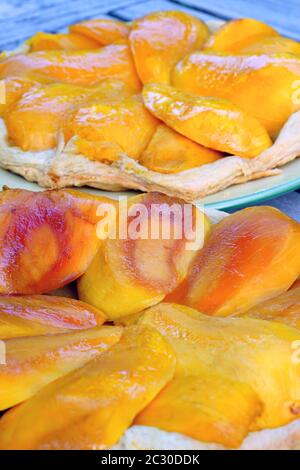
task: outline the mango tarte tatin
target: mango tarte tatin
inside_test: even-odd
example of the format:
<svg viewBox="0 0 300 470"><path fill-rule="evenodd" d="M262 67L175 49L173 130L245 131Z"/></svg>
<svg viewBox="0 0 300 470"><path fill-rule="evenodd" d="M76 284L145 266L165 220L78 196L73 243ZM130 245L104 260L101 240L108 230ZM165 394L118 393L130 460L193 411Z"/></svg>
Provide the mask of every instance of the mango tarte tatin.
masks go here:
<svg viewBox="0 0 300 470"><path fill-rule="evenodd" d="M38 33L16 51L1 54L0 79L6 94L6 103L0 105L0 165L48 188L60 188L85 185L114 191L127 188L161 192L191 201L235 184L279 173L278 167L300 156L300 44L282 36L273 28L255 19L234 20L213 29L199 19L180 11L164 11L150 14L129 24L116 20L90 20L71 26L68 33L52 34Z"/></svg>
<svg viewBox="0 0 300 470"><path fill-rule="evenodd" d="M124 218L120 205L110 199L84 194L74 190L54 190L37 193L6 189L0 193L0 345L6 361L0 360L0 449L296 449L300 443L300 291L300 224L272 207L247 208L230 216L210 210L206 215L193 205L188 225L183 201L160 193L147 193L127 199L128 219ZM112 210L109 221L120 229L113 237L100 237L103 210L109 206ZM67 285L77 279L79 300L61 296L61 291L52 291ZM169 236L165 237L159 222L171 221ZM132 209L142 206L144 210L136 223ZM129 230L133 221L137 231L142 237ZM189 227L180 238L178 229ZM153 207L159 208L160 220L156 216Z"/></svg>

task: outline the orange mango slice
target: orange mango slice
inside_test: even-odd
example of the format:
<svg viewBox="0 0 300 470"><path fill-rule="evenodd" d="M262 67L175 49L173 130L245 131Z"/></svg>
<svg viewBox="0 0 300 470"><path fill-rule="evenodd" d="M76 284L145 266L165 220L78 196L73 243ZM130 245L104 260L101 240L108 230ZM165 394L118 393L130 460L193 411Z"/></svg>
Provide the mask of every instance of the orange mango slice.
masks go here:
<svg viewBox="0 0 300 470"><path fill-rule="evenodd" d="M159 333L151 329L134 327L125 332L120 341L111 348L81 368L47 386L26 402L6 413L0 421L0 449L104 449L112 447L120 438L138 413L149 404L157 394L173 377L175 366L174 353Z"/></svg>
<svg viewBox="0 0 300 470"><path fill-rule="evenodd" d="M151 170L168 174L177 173L215 161L222 157L222 153L202 146L187 138L162 123L157 128L149 144L140 157L140 163Z"/></svg>
<svg viewBox="0 0 300 470"><path fill-rule="evenodd" d="M177 11L164 11L150 14L134 21L132 27L130 35L130 42L137 70L140 78L144 84L152 82L165 83L169 83L171 68L183 57L188 53L201 47L208 35L208 30L205 24L200 20L183 12Z"/></svg>
<svg viewBox="0 0 300 470"><path fill-rule="evenodd" d="M18 404L31 397L47 384L82 366L95 357L106 350L119 341L122 333L122 328L108 326L70 333L46 336L25 337L5 340L6 350L6 365L0 365L0 409L3 410Z"/></svg>
<svg viewBox="0 0 300 470"><path fill-rule="evenodd" d="M80 276L85 271L98 249L100 241L97 236L96 227L99 219L96 214L99 205L108 201L113 205L113 201L71 190L44 191L39 193L22 190L6 190L0 193L0 294L36 294L48 292L63 286Z"/></svg>
<svg viewBox="0 0 300 470"><path fill-rule="evenodd" d="M101 244L100 249L87 270L78 282L78 288L79 298L103 310L110 320L116 320L138 312L145 308L161 301L167 293L172 291L186 275L189 265L197 252L203 245L204 239L210 228L210 223L207 217L191 205L186 209L183 201L157 193L150 193L128 199L128 209L123 205L119 212L116 225L117 233L113 229L111 233Z"/></svg>
<svg viewBox="0 0 300 470"><path fill-rule="evenodd" d="M137 159L148 144L154 132L157 125L157 121L146 109L140 96L132 96L124 99L109 99L96 101L92 101L89 105L80 107L66 117L64 124L64 133L66 141L75 135L84 140L97 143L96 145L90 144L90 147L84 147L83 150L88 157L90 154L92 159L96 159L103 160L104 156L101 151L103 147L113 143L114 154L117 155L124 152L132 158ZM98 143L102 144L99 149Z"/></svg>
<svg viewBox="0 0 300 470"><path fill-rule="evenodd" d="M99 44L104 46L128 37L130 29L130 26L123 22L122 21L105 19L92 19L75 24L70 26L70 30L74 35L74 33L82 35L95 41Z"/></svg>
<svg viewBox="0 0 300 470"><path fill-rule="evenodd" d="M0 339L4 339L28 336L33 336L49 334L56 334L75 330L88 329L103 324L106 318L102 312L92 306L71 298L41 295L35 295L31 296L0 296Z"/></svg>
<svg viewBox="0 0 300 470"><path fill-rule="evenodd" d="M300 58L290 54L258 54L254 55L240 54L229 55L225 53L209 52L196 52L187 56L177 64L172 73L172 85L186 92L202 96L212 96L229 100L244 111L258 120L265 127L272 137L276 137L278 133L290 115L300 109L300 103L296 98L299 91L300 69Z"/></svg>
<svg viewBox="0 0 300 470"><path fill-rule="evenodd" d="M168 85L156 84L149 84L144 87L143 96L146 107L157 117L174 130L203 146L220 151L238 155L248 158L254 157L271 145L271 140L263 126L255 119L228 101L209 97L198 97L181 91Z"/></svg>
<svg viewBox="0 0 300 470"><path fill-rule="evenodd" d="M37 84L37 83L28 79L21 77L8 77L8 78L1 80L0 83L1 100L0 105L0 116L3 117L7 109L14 103L26 92L31 88Z"/></svg>
<svg viewBox="0 0 300 470"><path fill-rule="evenodd" d="M184 306L162 303L147 310L141 318L139 324L157 329L171 345L176 355L177 365L175 378L181 378L183 385L186 378L186 390L183 394L180 413L182 417L181 429L187 430L190 418L192 432L196 432L199 440L207 441L207 432L214 431L219 443L228 446L240 446L241 437L251 431L279 427L298 418L300 414L299 404L300 396L300 361L292 361L293 347L300 339L300 331L279 323L249 318L213 318ZM192 390L192 380L189 386L189 377L197 377L203 379L202 388ZM171 411L181 396L180 389L175 395L174 390L169 393ZM187 401L188 416L184 416L185 398L189 392L194 394ZM219 376L219 384L225 379L222 387L225 395L215 385ZM192 428L198 415L199 429ZM228 426L222 427L222 420L229 419ZM165 395L162 400L167 408L168 401ZM234 413L235 396L239 402ZM158 428L160 418L155 414ZM204 397L210 397L207 402L203 404ZM170 420L176 422L176 413ZM209 421L213 427L206 428ZM193 422L193 402L195 420ZM207 403L208 408L202 406Z"/></svg>
<svg viewBox="0 0 300 470"><path fill-rule="evenodd" d="M280 36L273 36L269 37L266 37L252 44L245 47L241 50L242 53L251 54L273 54L288 53L293 54L300 55L300 43L294 40Z"/></svg>
<svg viewBox="0 0 300 470"><path fill-rule="evenodd" d="M136 73L130 49L128 42L124 41L106 46L96 51L42 51L16 55L8 58L0 63L0 80L9 76L26 76L30 78L34 78L42 82L60 81L61 82L75 84L81 86L95 86L105 79L111 78L120 79L139 92L141 86L139 79Z"/></svg>
<svg viewBox="0 0 300 470"><path fill-rule="evenodd" d="M94 49L99 49L100 46L98 42L92 39L77 33L70 33L54 34L39 32L27 41L30 47L30 51L33 52L49 50L61 50L72 51Z"/></svg>
<svg viewBox="0 0 300 470"><path fill-rule="evenodd" d="M168 296L165 300L189 305L206 314L225 316L244 312L265 300L275 297L288 289L298 277L300 272L300 225L276 209L269 207L254 207L242 210L226 218L214 227L203 249L195 258L186 278L178 288Z"/></svg>
<svg viewBox="0 0 300 470"><path fill-rule="evenodd" d="M204 47L204 50L229 53L238 53L244 48L266 37L275 37L279 36L276 30L270 26L260 21L249 18L240 18L242 19L237 19L227 22L209 37Z"/></svg>

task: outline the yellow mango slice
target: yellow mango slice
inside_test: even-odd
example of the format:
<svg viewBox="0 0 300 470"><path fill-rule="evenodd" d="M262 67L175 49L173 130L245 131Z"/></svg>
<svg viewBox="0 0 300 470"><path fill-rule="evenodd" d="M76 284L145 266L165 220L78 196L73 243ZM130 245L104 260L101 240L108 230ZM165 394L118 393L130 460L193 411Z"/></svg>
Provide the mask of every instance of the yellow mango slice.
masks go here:
<svg viewBox="0 0 300 470"><path fill-rule="evenodd" d="M147 310L139 321L142 325L154 327L168 340L176 353L177 361L177 370L176 375L180 377L193 376L203 376L214 374L248 385L257 395L258 399L263 405L261 412L247 431L279 427L300 417L300 361L293 361L294 345L299 344L300 334L298 330L279 323L249 318L211 318L185 306L162 303ZM206 427L198 431L203 433L201 440L205 440ZM207 394L213 394L214 390L208 389ZM218 396L216 402L223 397ZM220 403L217 409L221 409ZM224 408L229 405L224 404Z"/></svg>
<svg viewBox="0 0 300 470"><path fill-rule="evenodd" d="M128 98L120 99L93 100L90 105L82 106L66 116L63 126L66 142L75 135L82 139L96 143L93 152L93 145L90 143L91 151L91 157L94 161L99 155L99 160L103 159L101 152L97 152L99 143L103 145L114 144L116 157L123 151L132 158L137 159L149 142L154 132L157 125L157 121L149 112L145 107L140 96L132 96ZM89 146L83 149L87 157L89 155Z"/></svg>
<svg viewBox="0 0 300 470"><path fill-rule="evenodd" d="M270 26L260 21L249 18L240 18L242 19L237 19L227 22L209 37L204 46L204 50L208 50L220 52L233 53L237 53L246 47L266 37L275 37L279 36L276 30Z"/></svg>
<svg viewBox="0 0 300 470"><path fill-rule="evenodd" d="M104 46L128 37L130 29L130 26L124 22L112 19L92 19L75 24L70 27L70 31L87 37L95 41L99 44Z"/></svg>
<svg viewBox="0 0 300 470"><path fill-rule="evenodd" d="M186 275L189 266L196 253L202 248L204 240L210 229L210 223L207 217L193 206L189 207L189 213L184 209L185 205L183 201L157 193L148 193L128 199L128 210L124 213L125 207L119 212L116 226L118 230L103 241L99 250L89 267L78 282L78 291L80 299L101 309L107 315L110 320L116 320L138 312L161 301L167 293L172 291Z"/></svg>
<svg viewBox="0 0 300 470"><path fill-rule="evenodd" d="M33 81L26 78L20 77L9 77L0 81L0 88L2 96L1 95L0 110L0 116L3 117L5 113L9 106L16 102L21 96L31 88L38 84Z"/></svg>
<svg viewBox="0 0 300 470"><path fill-rule="evenodd" d="M300 287L295 287L284 293L279 296L258 304L258 305L243 313L242 316L245 316L259 319L277 321L291 326L300 330Z"/></svg>
<svg viewBox="0 0 300 470"><path fill-rule="evenodd" d="M27 41L27 43L30 47L30 51L33 52L49 50L61 50L72 51L94 49L100 49L100 44L96 41L83 35L75 33L70 33L54 34L39 32Z"/></svg>
<svg viewBox="0 0 300 470"><path fill-rule="evenodd" d="M206 147L248 158L254 157L271 145L271 140L267 132L258 121L242 111L230 102L216 98L204 97L198 97L181 91L171 86L158 84L149 84L144 87L143 96L146 107L158 118L165 122L168 126L192 140Z"/></svg>
<svg viewBox="0 0 300 470"><path fill-rule="evenodd" d="M26 402L6 413L0 420L0 449L104 449L112 447L119 439L130 425L137 414L151 402L156 395L173 377L175 366L174 353L159 333L154 330L146 328L132 327L126 331L119 342L107 351L77 370L47 386Z"/></svg>
<svg viewBox="0 0 300 470"><path fill-rule="evenodd" d="M255 417L260 414L262 407L256 395L249 386L214 374L208 375L176 377L159 394L136 418L134 424L157 427L166 431L180 433L203 442L223 444L231 449L239 446L248 433L249 428Z"/></svg>
<svg viewBox="0 0 300 470"><path fill-rule="evenodd" d="M188 53L201 47L208 36L208 30L206 25L200 20L183 12L177 11L164 11L152 13L134 21L129 38L138 74L143 83L157 82L158 83L169 83L171 68L183 57Z"/></svg>
<svg viewBox="0 0 300 470"><path fill-rule="evenodd" d="M102 312L92 306L71 298L41 295L35 295L31 296L0 296L0 339L6 339L11 338L63 333L72 330L88 329L103 324L106 318Z"/></svg>
<svg viewBox="0 0 300 470"><path fill-rule="evenodd" d="M300 57L289 54L231 54L206 51L208 52L196 52L188 55L174 67L171 81L174 86L186 92L202 96L212 96L229 100L245 112L257 119L267 130L273 139L275 138L291 114L300 109L300 101L296 98L299 94L300 72Z"/></svg>
<svg viewBox="0 0 300 470"><path fill-rule="evenodd" d="M22 402L37 393L42 387L55 380L82 366L95 357L106 350L119 341L122 333L122 328L108 326L71 333L46 336L25 337L5 340L6 352L6 365L0 365L0 409L3 410Z"/></svg>
<svg viewBox="0 0 300 470"><path fill-rule="evenodd" d="M288 53L293 54L300 55L300 43L294 40L280 36L272 36L270 37L266 37L248 46L241 49L241 52L247 54L273 54Z"/></svg>
<svg viewBox="0 0 300 470"><path fill-rule="evenodd" d="M222 157L222 153L216 151L202 146L185 137L161 123L157 128L149 144L140 157L140 163L151 170L168 174L177 173L215 161Z"/></svg>

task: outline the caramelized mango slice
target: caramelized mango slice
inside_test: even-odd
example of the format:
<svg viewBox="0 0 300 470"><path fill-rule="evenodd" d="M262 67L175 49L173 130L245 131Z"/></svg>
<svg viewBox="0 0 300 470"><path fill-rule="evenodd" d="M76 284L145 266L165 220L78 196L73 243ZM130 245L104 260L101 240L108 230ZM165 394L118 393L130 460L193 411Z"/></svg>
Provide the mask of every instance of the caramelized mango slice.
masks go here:
<svg viewBox="0 0 300 470"><path fill-rule="evenodd" d="M101 247L87 270L78 282L78 288L79 298L103 310L110 320L120 319L161 301L167 293L172 291L186 275L189 264L203 244L204 238L211 227L207 217L191 205L186 209L183 201L157 193L149 193L144 195L133 197L128 200L128 212L124 214L124 205L120 211L116 226L118 230L117 234L113 233L101 243Z"/></svg>
<svg viewBox="0 0 300 470"><path fill-rule="evenodd" d="M4 339L28 336L63 333L72 330L88 329L104 323L106 317L101 311L83 302L69 298L50 296L37 295L33 296L0 296L0 339Z"/></svg>
<svg viewBox="0 0 300 470"><path fill-rule="evenodd" d="M0 63L0 80L9 76L24 76L37 79L42 82L57 81L74 84L81 86L93 86L98 84L105 79L110 78L120 79L139 92L141 86L137 75L135 69L129 45L124 39L124 41L106 46L96 51L46 51L34 52L27 54L21 54L10 57Z"/></svg>
<svg viewBox="0 0 300 470"><path fill-rule="evenodd" d="M116 20L104 19L92 19L75 24L70 27L70 31L73 33L77 33L91 39L95 41L99 44L104 46L125 38L128 37L130 29L129 25L121 21Z"/></svg>
<svg viewBox="0 0 300 470"><path fill-rule="evenodd" d="M61 127L66 115L79 106L87 106L96 100L107 99L119 99L132 95L133 91L128 85L121 81L116 79L109 79L104 81L96 87L87 88L69 84L54 84L38 85L34 86L12 105L8 109L5 115L5 120L9 136L13 143L26 151L37 151L46 150L55 147L57 144Z"/></svg>
<svg viewBox="0 0 300 470"><path fill-rule="evenodd" d="M36 82L22 77L9 77L5 79L0 81L0 86L3 93L3 99L0 104L0 115L2 118L4 114L8 107L18 100L21 96L31 88L36 85Z"/></svg>
<svg viewBox="0 0 300 470"><path fill-rule="evenodd" d="M208 50L220 52L233 53L238 53L244 48L266 37L275 37L279 35L275 29L260 21L249 18L243 18L241 19L236 19L228 22L211 35L204 46L204 50Z"/></svg>
<svg viewBox="0 0 300 470"><path fill-rule="evenodd" d="M99 153L97 152L98 144L106 145L112 143L117 155L124 152L134 159L137 159L148 144L154 132L157 125L157 121L148 111L144 106L140 96L133 96L123 99L109 99L96 101L92 101L89 105L83 106L66 116L64 124L64 133L66 141L75 135L85 140L95 142L94 151L92 146L89 152L89 147L85 147L84 151L88 157L91 150L91 158L102 160L103 156L101 152L101 146Z"/></svg>
<svg viewBox="0 0 300 470"><path fill-rule="evenodd" d="M107 327L93 328L88 330L64 334L45 336L26 337L6 340L6 365L0 365L0 410L6 409L22 402L32 396L44 386L80 367L118 342L122 333L122 327Z"/></svg>
<svg viewBox="0 0 300 470"><path fill-rule="evenodd" d="M186 92L192 93L203 96L212 96L227 99L258 120L265 127L272 137L276 136L290 115L300 109L299 100L295 99L300 78L300 58L290 54L258 55L229 55L224 53L204 52L196 52L187 56L177 64L172 73L172 84Z"/></svg>
<svg viewBox="0 0 300 470"><path fill-rule="evenodd" d="M89 95L94 92L89 89L68 84L52 84L50 85L40 85L33 87L26 93L13 105L9 109L5 116L5 121L9 136L13 143L25 151L37 151L46 150L55 147L57 143L60 124L67 110L74 107L80 103Z"/></svg>
<svg viewBox="0 0 300 470"><path fill-rule="evenodd" d="M109 448L115 444L130 425L135 416L152 401L157 394L173 377L175 366L174 353L159 333L151 329L134 327L127 330L117 344L81 368L47 386L26 402L6 413L0 421L0 449L102 449Z"/></svg>
<svg viewBox="0 0 300 470"><path fill-rule="evenodd" d="M200 20L183 12L177 11L164 11L162 12L155 12L134 21L130 35L130 42L137 70L140 78L144 84L150 82L169 83L170 79L170 72L173 66L183 57L188 53L194 51L202 46L208 35L208 30L205 24Z"/></svg>
<svg viewBox="0 0 300 470"><path fill-rule="evenodd" d="M66 190L48 191L38 193L22 190L4 190L0 194L0 294L37 294L51 291L67 284L78 277L84 272L96 253L100 242L96 233L96 226L99 219L96 214L99 205L107 201L107 199L81 193L77 191Z"/></svg>
<svg viewBox="0 0 300 470"><path fill-rule="evenodd" d="M280 36L273 36L269 37L266 37L252 44L245 47L241 50L242 53L251 54L273 54L288 53L293 54L300 55L300 43L294 40Z"/></svg>
<svg viewBox="0 0 300 470"><path fill-rule="evenodd" d="M249 318L212 318L184 306L162 303L147 310L139 322L143 325L156 328L170 343L176 354L177 362L176 377L203 377L204 382L212 374L245 384L257 395L257 401L249 391L244 395L244 399L248 398L254 415L260 408L260 413L247 431L279 427L300 417L300 361L293 361L293 347L300 339L300 331L279 323ZM216 426L221 409L225 418L229 405L225 397L216 393L211 380L207 382L206 396L211 396L210 405L214 404L217 413L211 419ZM205 424L204 428L199 428L199 438L205 441L207 414L203 417L199 414ZM249 415L241 413L240 418L244 425L249 426ZM231 397L227 395L228 400L234 399L234 389L239 396L241 385L235 384ZM193 396L199 397L196 389ZM228 385L224 381L224 391ZM190 416L185 420L187 426ZM236 426L235 418L232 426ZM238 428L236 436L240 436ZM227 394L231 388L227 387Z"/></svg>
<svg viewBox="0 0 300 470"><path fill-rule="evenodd" d="M261 411L261 406L257 396L250 387L245 384L213 374L208 375L178 377L171 381L159 394L136 418L134 424L156 427L166 431L180 433L203 442L216 443L232 448L238 447L248 433L250 425Z"/></svg>
<svg viewBox="0 0 300 470"><path fill-rule="evenodd" d="M73 33L51 34L47 33L39 32L27 41L30 47L30 51L33 52L48 50L60 50L73 51L89 49L99 49L100 46L98 42L92 39L77 33Z"/></svg>
<svg viewBox="0 0 300 470"><path fill-rule="evenodd" d="M244 312L263 301L275 297L288 289L300 274L300 228L299 224L274 208L268 207L254 207L242 210L226 218L214 227L203 249L194 259L188 275L181 285L167 297L167 300L188 305L206 314L225 316Z"/></svg>
<svg viewBox="0 0 300 470"><path fill-rule="evenodd" d="M148 146L141 155L140 160L141 164L150 169L162 173L176 173L213 162L222 157L222 153L216 151L202 146L185 137L161 123L157 128Z"/></svg>
<svg viewBox="0 0 300 470"><path fill-rule="evenodd" d="M300 330L300 287L295 287L279 296L258 304L256 306L242 314L244 316L268 320L277 321L291 326Z"/></svg>
<svg viewBox="0 0 300 470"><path fill-rule="evenodd" d="M165 122L168 126L192 140L206 147L248 158L254 157L271 145L271 141L266 131L258 121L245 113L228 101L207 97L198 97L180 91L171 86L158 84L151 84L144 87L143 94L145 105L155 116Z"/></svg>

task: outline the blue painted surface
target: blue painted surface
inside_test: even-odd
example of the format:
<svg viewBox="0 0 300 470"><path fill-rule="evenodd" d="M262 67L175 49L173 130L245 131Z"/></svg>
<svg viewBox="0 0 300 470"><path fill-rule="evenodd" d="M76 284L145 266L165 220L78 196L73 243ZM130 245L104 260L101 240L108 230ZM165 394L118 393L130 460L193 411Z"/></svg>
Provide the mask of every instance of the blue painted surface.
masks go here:
<svg viewBox="0 0 300 470"><path fill-rule="evenodd" d="M114 17L129 21L135 18L156 10L178 9L189 12L205 20L212 19L228 19L240 17L253 17L267 22L275 27L283 34L300 40L300 0L263 0L259 1L247 0L200 0L0 0L0 50L15 48L18 44L38 31L55 32L64 30L70 24L85 19L99 17ZM289 210L286 209L290 196L284 196L284 204L286 212L293 213L300 221L300 194L291 193ZM282 198L279 198L273 202L280 207Z"/></svg>

